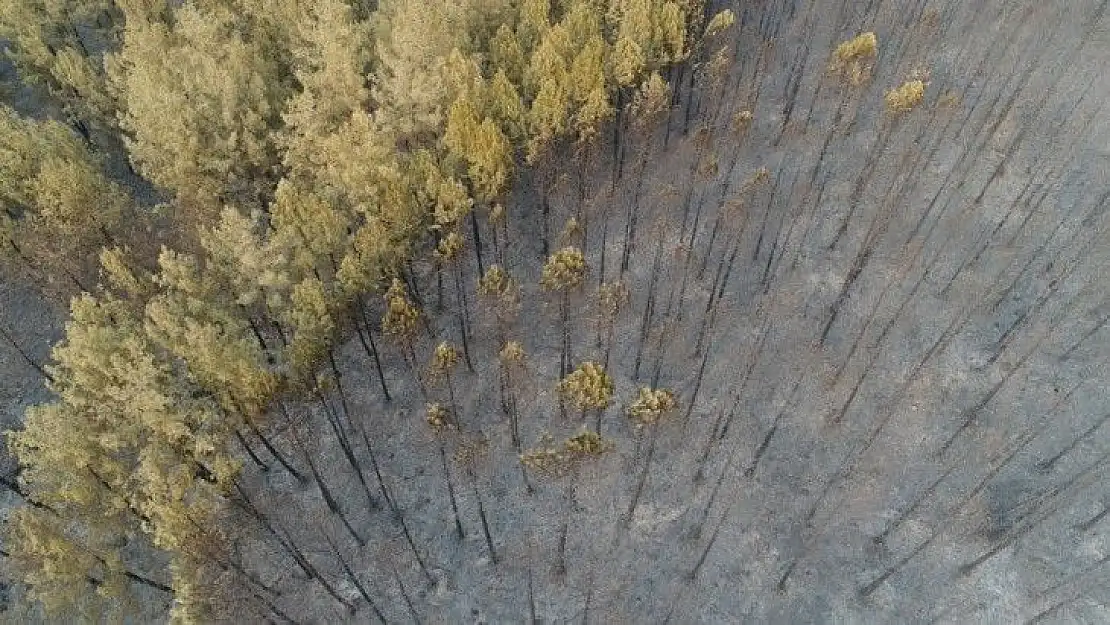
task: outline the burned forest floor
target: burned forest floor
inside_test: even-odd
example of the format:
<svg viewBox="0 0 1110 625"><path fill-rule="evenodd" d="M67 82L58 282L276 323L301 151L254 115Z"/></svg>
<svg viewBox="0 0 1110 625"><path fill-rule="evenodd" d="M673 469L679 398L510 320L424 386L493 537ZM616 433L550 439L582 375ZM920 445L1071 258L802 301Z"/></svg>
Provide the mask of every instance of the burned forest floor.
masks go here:
<svg viewBox="0 0 1110 625"><path fill-rule="evenodd" d="M568 147L519 177L502 225L480 219L454 263L417 258L407 274L430 323L413 343L402 345L381 332L382 300L366 302L367 337L353 333L335 352L332 385L314 402L288 402L273 418L273 440L299 472L320 474L300 483L260 447L255 451L268 470L246 461L241 486L270 531L244 520L235 546L257 580L281 591L274 604L295 622L469 622L880 623L884 622L1089 623L1110 621L1110 424L1106 354L1110 345L1110 132L1103 109L1110 100L1110 20L1105 2L902 0L832 3L767 0L738 3L729 72L717 82L684 66L669 76L677 88L669 117L642 130L621 115L592 148ZM1 290L5 325L42 360L64 321L14 282ZM561 376L586 361L602 363L614 382L614 399L603 411L575 409L556 389ZM1 399L8 426L25 406L48 395L31 368L5 350ZM540 288L544 260L566 244L582 248L588 268L585 284L564 294ZM879 49L860 80L830 70L830 55L839 43L870 30ZM678 407L641 428L624 414L643 386L673 390ZM517 303L503 310L476 292L480 276L497 263L520 285ZM924 98L909 110L891 111L885 94L917 77L926 84ZM464 356L446 375L426 370L435 347L446 340ZM604 450L575 456L563 442L599 424ZM329 584L303 579L278 537L301 553ZM507 339L521 342L524 361L507 366L498 355ZM432 401L449 409L448 427L433 428L425 417ZM543 468L520 462L546 450L563 458ZM366 344L373 339L383 376Z"/></svg>

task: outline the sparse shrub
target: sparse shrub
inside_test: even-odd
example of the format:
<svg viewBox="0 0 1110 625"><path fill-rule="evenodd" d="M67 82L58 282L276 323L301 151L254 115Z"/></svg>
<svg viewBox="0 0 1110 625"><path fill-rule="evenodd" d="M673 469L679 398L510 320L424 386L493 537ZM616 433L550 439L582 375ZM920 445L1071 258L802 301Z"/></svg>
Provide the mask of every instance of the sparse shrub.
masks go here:
<svg viewBox="0 0 1110 625"><path fill-rule="evenodd" d="M705 34L706 39L713 37L721 33L730 27L735 23L735 14L730 10L724 10L715 14L706 27Z"/></svg>
<svg viewBox="0 0 1110 625"><path fill-rule="evenodd" d="M734 115L732 123L732 129L736 132L742 132L747 130L751 125L754 118L753 112L747 109L743 109Z"/></svg>
<svg viewBox="0 0 1110 625"><path fill-rule="evenodd" d="M519 455L520 462L527 468L544 473L557 473L563 465L564 457L559 448L553 445L554 440L549 433L544 433L540 438L537 445L526 450Z"/></svg>
<svg viewBox="0 0 1110 625"><path fill-rule="evenodd" d="M490 206L488 218L491 224L495 226L500 226L504 224L506 220L506 211L503 205L499 203L497 203Z"/></svg>
<svg viewBox="0 0 1110 625"><path fill-rule="evenodd" d="M561 241L568 245L572 245L580 241L584 234L583 227L577 218L572 216L566 222L560 236Z"/></svg>
<svg viewBox="0 0 1110 625"><path fill-rule="evenodd" d="M607 320L611 320L616 317L623 308L628 304L629 298L629 291L626 284L620 281L603 283L599 288L598 293L598 304L599 310L603 318Z"/></svg>
<svg viewBox="0 0 1110 625"><path fill-rule="evenodd" d="M627 415L640 427L657 422L661 417L677 408L677 402L673 392L665 389L653 389L649 387L641 387L637 398L627 409Z"/></svg>
<svg viewBox="0 0 1110 625"><path fill-rule="evenodd" d="M573 468L580 462L597 457L613 449L613 443L596 432L583 427L581 431L565 440L561 446L555 444L554 438L550 434L545 432L534 447L528 449L519 455L521 463L527 468L552 475L560 475Z"/></svg>
<svg viewBox="0 0 1110 625"><path fill-rule="evenodd" d="M439 402L434 402L426 404L426 421L434 430L438 432L453 425L451 414L449 410Z"/></svg>
<svg viewBox="0 0 1110 625"><path fill-rule="evenodd" d="M441 342L436 348L434 352L431 367L433 374L440 375L446 375L456 366L459 360L459 353L453 346L446 342Z"/></svg>
<svg viewBox="0 0 1110 625"><path fill-rule="evenodd" d="M923 100L926 84L921 80L909 80L898 87L887 92L885 96L885 102L888 109L893 112L897 113L909 111L918 105Z"/></svg>
<svg viewBox="0 0 1110 625"><path fill-rule="evenodd" d="M873 59L877 56L878 44L876 35L872 32L865 32L838 45L834 52L830 67L830 71L844 77L852 84L857 86L865 82L870 78L873 67Z"/></svg>
<svg viewBox="0 0 1110 625"><path fill-rule="evenodd" d="M457 258L464 245L463 239L459 233L455 231L451 231L439 240L434 253L436 258L442 262L449 262Z"/></svg>
<svg viewBox="0 0 1110 625"><path fill-rule="evenodd" d="M951 108L957 106L961 103L962 99L958 93L950 91L941 96L938 100L936 104L937 107L942 107Z"/></svg>
<svg viewBox="0 0 1110 625"><path fill-rule="evenodd" d="M568 438L564 443L564 449L571 459L598 456L613 448L611 442L604 438L598 433L594 431L584 429L575 435Z"/></svg>
<svg viewBox="0 0 1110 625"><path fill-rule="evenodd" d="M519 305L519 287L516 281L499 265L495 264L490 266L480 279L478 285L478 294L492 303L495 307L498 313L503 315L514 313Z"/></svg>
<svg viewBox="0 0 1110 625"><path fill-rule="evenodd" d="M511 364L522 364L526 355L524 349L519 341L512 340L506 342L504 346L499 353L499 357L503 365L507 366Z"/></svg>

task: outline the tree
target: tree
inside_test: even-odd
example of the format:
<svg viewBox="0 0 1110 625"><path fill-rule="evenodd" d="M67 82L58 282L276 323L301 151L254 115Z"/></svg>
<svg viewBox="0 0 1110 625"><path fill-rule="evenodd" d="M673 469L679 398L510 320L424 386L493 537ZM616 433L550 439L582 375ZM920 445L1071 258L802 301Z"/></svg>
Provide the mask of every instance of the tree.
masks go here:
<svg viewBox="0 0 1110 625"><path fill-rule="evenodd" d="M0 37L11 43L8 52L24 81L42 84L61 102L68 116L87 141L92 126L110 126L114 125L115 105L109 91L99 49L116 47L119 40L119 26L122 16L111 0L2 0L0 4Z"/></svg>
<svg viewBox="0 0 1110 625"><path fill-rule="evenodd" d="M142 548L144 543L126 539L141 529L151 537L149 545L172 552L226 560L226 548L212 531L197 528L215 527L225 493L240 467L227 453L226 442L234 427L215 403L174 373L173 369L160 360L133 308L110 297L99 300L88 295L75 299L65 341L53 350L57 365L50 368L58 401L28 411L24 430L11 435L12 448L25 468L22 477L31 496L60 514L92 555L83 566L96 565L87 575L101 580L126 578L121 547ZM20 531L21 549L35 549L42 558L70 558L58 525L27 519ZM42 574L50 576L74 569L58 569L45 560ZM55 547L34 547L46 540Z"/></svg>
<svg viewBox="0 0 1110 625"><path fill-rule="evenodd" d="M127 583L122 571L114 568L104 556L82 544L65 530L65 520L49 512L30 507L22 507L15 510L8 522L9 560L30 589L32 598L42 604L48 617L60 619L111 620L136 611L128 602L135 600L127 596Z"/></svg>
<svg viewBox="0 0 1110 625"><path fill-rule="evenodd" d="M231 9L213 4L204 8L190 2L174 10L171 24L134 18L127 21L121 50L105 60L113 87L120 93L121 127L127 134L127 144L132 161L149 180L173 192L188 215L201 224L210 223L223 202L233 200L242 205L262 208L272 195L280 157L272 130L280 126L283 103L292 92L292 77L284 72L278 59L265 53L265 43L239 30L241 23Z"/></svg>
<svg viewBox="0 0 1110 625"><path fill-rule="evenodd" d="M456 396L454 383L451 372L459 362L459 353L449 342L441 342L435 348L429 368L433 378L442 377L445 381L449 393L450 411L453 416L450 420L459 424L459 407Z"/></svg>
<svg viewBox="0 0 1110 625"><path fill-rule="evenodd" d="M380 59L373 91L374 99L384 105L376 114L382 125L400 141L419 142L436 133L440 126L451 95L444 89L441 81L446 58L458 42L458 38L465 35L465 29L459 27L464 8L442 0L384 0L378 12L378 52Z"/></svg>
<svg viewBox="0 0 1110 625"><path fill-rule="evenodd" d="M641 387L636 400L627 407L627 416L636 423L636 428L651 427L651 437L643 469L635 487L630 505L623 518L625 528L633 519L643 491L654 455L658 438L658 422L664 417L677 409L677 402L673 393L665 389L655 389L648 387Z"/></svg>
<svg viewBox="0 0 1110 625"><path fill-rule="evenodd" d="M596 428L599 432L601 416L612 400L614 388L612 377L596 362L588 361L581 364L559 382L557 389L561 395L568 399L575 407L579 409L584 420L588 410L596 410L598 415L598 424Z"/></svg>
<svg viewBox="0 0 1110 625"><path fill-rule="evenodd" d="M336 330L336 325L332 317L329 302L331 298L324 284L316 278L308 278L294 286L288 309L284 311L284 320L293 331L292 338L287 349L291 372L291 376L295 379L313 378L318 365L330 351Z"/></svg>
<svg viewBox="0 0 1110 625"><path fill-rule="evenodd" d="M55 121L38 122L22 118L9 107L0 104L0 209L0 231L7 254L12 254L33 271L63 274L81 290L89 289L99 248L121 236L125 218L132 217L130 199L122 188L104 176L99 163L82 143L63 125Z"/></svg>
<svg viewBox="0 0 1110 625"><path fill-rule="evenodd" d="M568 245L550 256L544 266L540 283L544 290L561 293L560 307L562 326L562 345L560 365L560 378L569 371L570 352L569 329L569 291L580 288L584 283L588 268L582 250Z"/></svg>
<svg viewBox="0 0 1110 625"><path fill-rule="evenodd" d="M403 284L398 278L393 278L391 286L385 294L386 310L382 318L381 326L384 333L393 336L400 345L403 357L410 371L414 376L424 396L428 396L423 381L415 363L414 342L418 334L421 321L421 313L408 298Z"/></svg>
<svg viewBox="0 0 1110 625"><path fill-rule="evenodd" d="M226 305L226 290L201 269L196 258L164 250L159 259L160 271L155 280L163 290L146 305L146 330L155 342L185 362L191 375L200 386L210 391L227 411L251 417L262 414L277 388L278 378L267 367L264 349L251 335L250 325L238 307Z"/></svg>
<svg viewBox="0 0 1110 625"><path fill-rule="evenodd" d="M840 43L834 51L829 66L829 71L841 75L852 84L857 86L869 80L873 67L873 60L877 53L878 47L878 41L876 35L872 32L865 32L853 38Z"/></svg>
<svg viewBox="0 0 1110 625"><path fill-rule="evenodd" d="M524 367L526 355L522 346L519 341L506 341L498 354L501 392L502 396L502 408L509 415L511 430L511 439L515 449L519 454L521 450L521 441L519 423L519 412L517 408L517 391L520 384L519 373Z"/></svg>
<svg viewBox="0 0 1110 625"><path fill-rule="evenodd" d="M309 174L311 169L321 164L321 145L356 115L363 115L370 107L371 95L368 78L374 63L372 26L366 21L358 19L353 8L341 0L323 0L312 4L296 3L300 19L282 26L293 30L294 40L289 46L294 63L294 72L302 91L289 98L284 115L283 142L285 149L283 164L297 177Z"/></svg>
<svg viewBox="0 0 1110 625"><path fill-rule="evenodd" d="M461 96L451 106L445 133L446 144L450 150L466 163L469 179L479 198L485 201L493 200L504 191L511 175L513 151L509 139L494 120L488 117L479 121L478 114L473 103ZM517 112L504 104L500 114L510 118ZM504 93L501 100L507 100L512 94Z"/></svg>

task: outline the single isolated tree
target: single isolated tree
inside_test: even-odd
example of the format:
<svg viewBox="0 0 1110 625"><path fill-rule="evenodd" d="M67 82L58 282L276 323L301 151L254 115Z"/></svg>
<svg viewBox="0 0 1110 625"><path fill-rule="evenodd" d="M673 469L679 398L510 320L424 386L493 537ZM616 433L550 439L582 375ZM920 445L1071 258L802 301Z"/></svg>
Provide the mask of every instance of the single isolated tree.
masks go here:
<svg viewBox="0 0 1110 625"><path fill-rule="evenodd" d="M570 351L569 328L569 319L570 291L579 289L585 282L588 269L583 252L578 247L568 246L557 251L549 257L543 268L540 284L545 291L554 292L560 294L560 313L562 329L562 344L559 374L561 378L569 371Z"/></svg>

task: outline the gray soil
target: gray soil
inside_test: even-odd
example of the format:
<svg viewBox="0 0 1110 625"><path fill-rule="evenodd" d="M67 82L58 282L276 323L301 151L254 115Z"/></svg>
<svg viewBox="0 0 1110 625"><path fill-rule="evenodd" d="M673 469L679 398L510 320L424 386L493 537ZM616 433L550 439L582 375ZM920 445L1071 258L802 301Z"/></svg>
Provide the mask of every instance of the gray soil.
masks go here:
<svg viewBox="0 0 1110 625"><path fill-rule="evenodd" d="M470 249L461 269L469 306L473 373L462 366L452 376L461 428L436 435L424 422L424 398L394 345L376 334L393 400L384 402L373 364L354 338L337 353L349 418L367 429L387 484L430 574L425 577L382 499L360 436L355 446L378 507L371 506L315 403L293 406L299 433L366 546L357 545L312 485L300 486L276 465L264 474L247 464L243 482L259 507L279 523L358 611L351 615L318 584L301 581L275 542L256 531L239 545L262 579L284 591L275 603L297 623L374 622L373 612L345 576L328 542L335 542L389 623L411 621L398 578L423 622L523 622L533 609L540 622L1011 623L1097 623L1110 621L1110 517L1107 353L1110 167L1104 105L1110 101L1110 34L1106 1L876 1L866 2L745 2L737 12L736 61L718 96L707 85L678 97L671 119L645 140L629 132L621 176L611 188L611 145L540 195L532 175L520 180L501 238L507 268L524 286L522 310L505 329L474 297L476 262ZM615 325L610 363L618 400L603 416L601 431L614 450L558 476L522 472L499 399L499 333L524 341L529 368L514 387L524 445L533 447L545 431L561 441L583 425L575 409L561 414L556 393L562 325L558 298L540 291L543 199L548 196L551 247L582 191L590 282L569 300L572 362L603 358L594 296L598 281L624 280L632 298ZM6 283L0 291L4 322L42 359L61 325L27 289ZM855 87L827 71L830 51L841 41L869 29L878 35L879 52L870 81ZM444 273L442 309L437 306L435 267L419 263L414 269L438 339L460 343L453 276ZM7 350L0 357L5 424L45 394L33 371ZM681 407L652 431L632 428L622 409L652 380L677 392ZM882 96L917 71L929 72L925 101L907 114L886 112ZM440 457L445 448L465 536L458 539ZM629 205L638 207L628 272L620 272ZM649 456L651 469L633 518L623 518ZM733 133L729 121L742 109L755 115L750 128ZM277 438L299 467L308 466L279 426ZM483 538L478 505L486 512L496 559ZM483 226L484 264L493 262L492 232ZM443 381L430 385L431 401L448 401ZM435 343L427 336L415 348L423 364Z"/></svg>

